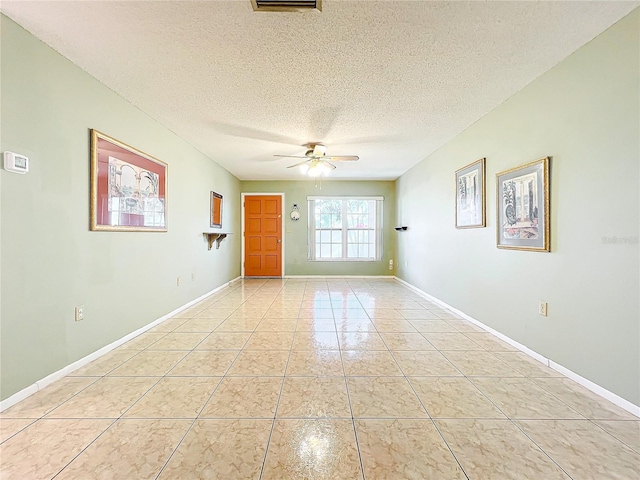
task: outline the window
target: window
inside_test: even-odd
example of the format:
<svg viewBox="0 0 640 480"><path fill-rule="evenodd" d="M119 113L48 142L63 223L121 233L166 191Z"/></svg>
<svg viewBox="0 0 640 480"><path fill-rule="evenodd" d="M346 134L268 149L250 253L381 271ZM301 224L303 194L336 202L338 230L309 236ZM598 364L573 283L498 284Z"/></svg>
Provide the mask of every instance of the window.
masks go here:
<svg viewBox="0 0 640 480"><path fill-rule="evenodd" d="M382 248L382 197L308 197L309 209L309 260L326 261L380 261Z"/></svg>

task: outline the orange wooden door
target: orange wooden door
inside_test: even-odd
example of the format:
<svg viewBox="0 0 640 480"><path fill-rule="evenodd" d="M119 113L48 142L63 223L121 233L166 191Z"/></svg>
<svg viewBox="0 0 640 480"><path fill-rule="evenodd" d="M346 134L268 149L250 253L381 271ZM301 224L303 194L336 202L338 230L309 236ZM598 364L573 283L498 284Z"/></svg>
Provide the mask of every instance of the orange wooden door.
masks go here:
<svg viewBox="0 0 640 480"><path fill-rule="evenodd" d="M245 212L245 256L244 260L245 276L273 276L278 277L282 276L282 196L266 195L255 196L251 195L246 195L244 204Z"/></svg>

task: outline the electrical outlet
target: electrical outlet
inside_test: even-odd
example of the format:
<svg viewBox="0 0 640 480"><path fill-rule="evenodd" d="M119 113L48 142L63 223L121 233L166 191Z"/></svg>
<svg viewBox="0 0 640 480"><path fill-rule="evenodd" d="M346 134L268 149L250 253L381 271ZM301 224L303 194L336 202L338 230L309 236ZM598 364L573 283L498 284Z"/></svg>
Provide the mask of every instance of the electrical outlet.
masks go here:
<svg viewBox="0 0 640 480"><path fill-rule="evenodd" d="M391 272L393 269L393 260L391 260L393 259L389 260L389 267L388 267Z"/></svg>
<svg viewBox="0 0 640 480"><path fill-rule="evenodd" d="M539 303L539 307L538 311L539 315L543 316L547 316L547 312L548 306L547 302L543 302L541 300Z"/></svg>
<svg viewBox="0 0 640 480"><path fill-rule="evenodd" d="M181 286L181 278L179 275L177 278L177 286Z"/></svg>
<svg viewBox="0 0 640 480"><path fill-rule="evenodd" d="M75 307L75 320L76 322L81 321L84 319L84 305L79 305Z"/></svg>

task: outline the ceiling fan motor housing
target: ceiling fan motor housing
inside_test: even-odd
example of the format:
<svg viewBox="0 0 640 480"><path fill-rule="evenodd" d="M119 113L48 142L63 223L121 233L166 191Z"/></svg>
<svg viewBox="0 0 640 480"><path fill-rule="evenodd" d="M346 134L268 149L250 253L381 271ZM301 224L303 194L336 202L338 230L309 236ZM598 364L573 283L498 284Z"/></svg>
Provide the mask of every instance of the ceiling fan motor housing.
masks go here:
<svg viewBox="0 0 640 480"><path fill-rule="evenodd" d="M307 156L320 157L324 157L326 154L326 146L325 146L321 144L308 144L309 148L305 154Z"/></svg>

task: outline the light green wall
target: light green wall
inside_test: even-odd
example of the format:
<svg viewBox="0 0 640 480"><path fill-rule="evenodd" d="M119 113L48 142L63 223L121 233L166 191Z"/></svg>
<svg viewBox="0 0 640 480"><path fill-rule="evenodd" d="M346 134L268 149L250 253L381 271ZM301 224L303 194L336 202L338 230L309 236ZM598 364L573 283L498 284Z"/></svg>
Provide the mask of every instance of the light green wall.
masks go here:
<svg viewBox="0 0 640 480"><path fill-rule="evenodd" d="M395 181L341 181L324 179L321 184L321 189L315 187L314 179L300 181L244 181L240 184L243 193L284 193L285 197L283 212L285 216L285 275L392 275L396 272L388 270L389 260L394 259L397 233L393 228L395 224ZM384 196L383 222L384 226L383 245L383 258L381 262L311 262L307 260L307 233L308 217L307 196L347 196L349 195L358 196ZM288 219L293 203L300 205L301 220L294 222Z"/></svg>
<svg viewBox="0 0 640 480"><path fill-rule="evenodd" d="M1 170L0 177L2 234L1 239L2 284L1 289L1 398L5 398L49 374L110 343L240 275L240 235L226 239L218 250L208 251L202 233L208 230L209 191L214 190L224 195L223 230L240 231L240 183L235 177L2 15L1 74L1 149L27 154L31 161L31 171L23 176ZM93 127L168 163L168 233L89 232L89 129ZM74 305L85 305L85 321L74 323ZM182 286L177 286L177 277L182 276Z"/></svg>
<svg viewBox="0 0 640 480"><path fill-rule="evenodd" d="M639 30L640 16L637 10L568 58L402 176L397 182L398 220L412 228L400 237L398 247L400 277L554 361L640 406L639 217L640 65ZM502 250L496 248L496 173L545 156L551 156L551 253ZM487 228L460 230L454 229L454 170L482 157L487 157ZM538 300L548 301L549 317L537 315ZM606 237L626 238L630 243L607 244Z"/></svg>

